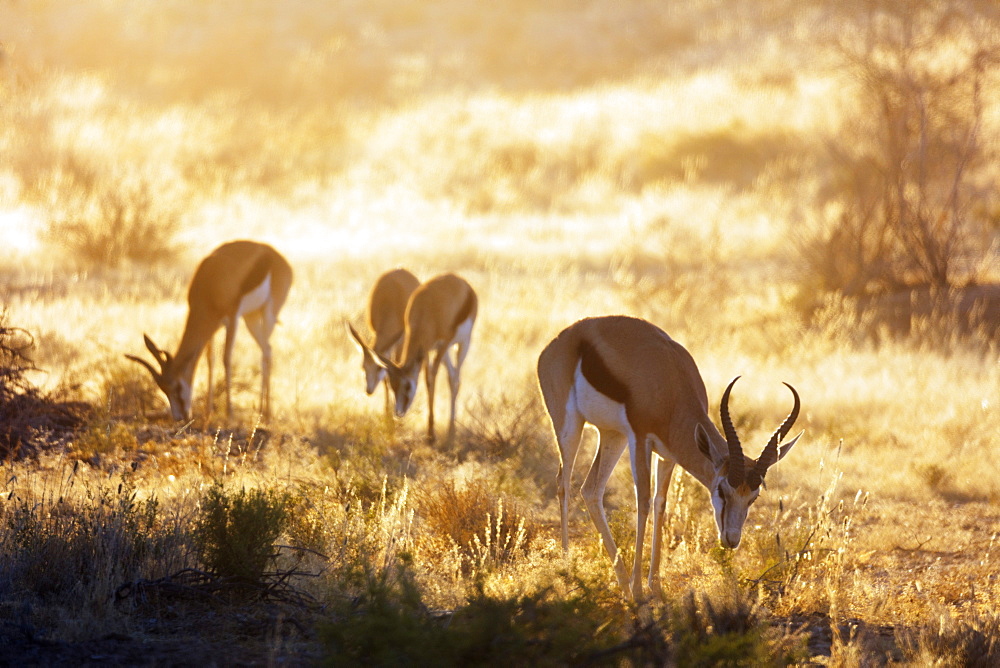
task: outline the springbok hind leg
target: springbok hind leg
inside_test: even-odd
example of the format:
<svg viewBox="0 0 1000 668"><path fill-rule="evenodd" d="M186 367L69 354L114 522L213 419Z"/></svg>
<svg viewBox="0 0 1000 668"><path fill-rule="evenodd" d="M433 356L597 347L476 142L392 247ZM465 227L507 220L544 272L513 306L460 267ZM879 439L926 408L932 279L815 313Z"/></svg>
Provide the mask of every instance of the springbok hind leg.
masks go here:
<svg viewBox="0 0 1000 668"><path fill-rule="evenodd" d="M215 337L214 334L209 339L206 345L206 354L208 382L206 397L206 417L212 416L214 407L214 390L213 386L214 380L214 341Z"/></svg>
<svg viewBox="0 0 1000 668"><path fill-rule="evenodd" d="M450 348L454 348L454 362L447 349L442 352L449 377L450 399L450 415L448 435L448 441L452 442L454 438L457 407L457 398L461 384L461 369L468 353L471 341L471 329L467 337L458 336Z"/></svg>
<svg viewBox="0 0 1000 668"><path fill-rule="evenodd" d="M270 382L272 359L272 351L269 339L273 325L268 328L268 320L261 311L255 311L244 315L244 320L248 329L261 350L261 377L260 400L260 412L266 418L270 418Z"/></svg>
<svg viewBox="0 0 1000 668"><path fill-rule="evenodd" d="M582 494L593 523L600 533L604 546L613 565L620 586L627 597L633 597L627 569L622 561L608 523L603 500L606 487L615 467L628 443L626 436L618 432L606 429L600 431L600 438L592 465L582 488Z"/></svg>
<svg viewBox="0 0 1000 668"><path fill-rule="evenodd" d="M582 438L584 421L578 413L571 411L565 417L565 422L557 427L557 443L560 457L557 478L557 496L560 510L562 546L564 553L568 553L569 547L568 519L569 513L569 501L571 493L571 480L572 474Z"/></svg>

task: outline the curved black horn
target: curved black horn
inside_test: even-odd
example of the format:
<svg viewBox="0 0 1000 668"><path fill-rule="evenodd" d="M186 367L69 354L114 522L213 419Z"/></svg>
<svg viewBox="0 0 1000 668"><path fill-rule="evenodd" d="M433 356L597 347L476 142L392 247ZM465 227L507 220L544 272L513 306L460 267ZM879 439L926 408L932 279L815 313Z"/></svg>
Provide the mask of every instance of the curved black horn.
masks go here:
<svg viewBox="0 0 1000 668"><path fill-rule="evenodd" d="M144 342L147 348L161 366L162 367L171 361L171 354L161 349L144 333Z"/></svg>
<svg viewBox="0 0 1000 668"><path fill-rule="evenodd" d="M780 435L778 441L782 440L790 431L798 417L800 409L800 399L798 394L794 387L787 383L782 383L792 392L794 401L793 409L780 426L778 432Z"/></svg>
<svg viewBox="0 0 1000 668"><path fill-rule="evenodd" d="M800 398L794 387L787 383L783 383L791 390L794 398L794 404L792 410L771 437L755 464L754 471L762 480L768 469L778 460L778 445L791 429L797 419L800 409Z"/></svg>
<svg viewBox="0 0 1000 668"><path fill-rule="evenodd" d="M742 448L737 434L730 417L728 405L731 391L734 385L741 376L737 376L730 383L723 394L720 406L720 415L729 451L729 459L728 480L731 486L736 487L744 481L744 458Z"/></svg>
<svg viewBox="0 0 1000 668"><path fill-rule="evenodd" d="M127 354L124 356L128 359L138 363L147 368L152 375L155 380L159 381L161 374L149 363L145 360L133 355Z"/></svg>

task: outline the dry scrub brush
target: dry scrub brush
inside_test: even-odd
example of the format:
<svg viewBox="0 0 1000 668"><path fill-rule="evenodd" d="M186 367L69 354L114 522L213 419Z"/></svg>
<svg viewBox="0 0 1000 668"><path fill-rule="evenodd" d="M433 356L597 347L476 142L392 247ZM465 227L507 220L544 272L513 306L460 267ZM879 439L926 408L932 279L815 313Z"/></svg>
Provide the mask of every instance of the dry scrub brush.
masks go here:
<svg viewBox="0 0 1000 668"><path fill-rule="evenodd" d="M60 635L81 632L87 635L98 629L116 628L126 623L121 611L109 605L120 586L138 577L165 572L184 563L187 552L184 528L164 516L155 497L141 498L130 469L119 475L117 480L96 478L77 462L74 466L63 465L49 474L13 476L6 485L9 490L0 508L0 542L5 556L0 571L0 588L7 600L21 601L25 605L22 624L32 624L32 606L40 619L55 625Z"/></svg>
<svg viewBox="0 0 1000 668"><path fill-rule="evenodd" d="M503 567L515 565L529 553L540 528L532 518L510 497L496 493L494 485L486 478L477 478L460 485L453 480L422 490L417 497L417 509L424 535L426 557L431 563L454 555L459 561L461 571L467 575L484 574Z"/></svg>
<svg viewBox="0 0 1000 668"><path fill-rule="evenodd" d="M171 261L177 258L179 249L175 238L181 227L182 207L176 196L148 175L137 174L134 166L124 172L118 167L97 167L70 156L53 173L51 180L42 186L50 218L46 234L49 241L67 251L72 259L85 266L97 268L116 268L126 261L149 265Z"/></svg>
<svg viewBox="0 0 1000 668"><path fill-rule="evenodd" d="M0 458L4 459L31 455L39 449L61 442L75 430L83 426L89 417L90 409L86 404L78 401L65 401L52 394L40 391L27 377L28 372L37 371L28 355L34 346L34 340L30 333L18 327L6 325L6 311L0 313L0 425Z"/></svg>
<svg viewBox="0 0 1000 668"><path fill-rule="evenodd" d="M848 295L888 292L917 284L952 286L979 280L996 228L999 193L992 165L999 145L996 126L990 122L997 91L996 65L1000 60L1000 43L996 38L1000 12L984 3L937 2L910 9L889 1L876 0L857 13L855 29L844 32L837 49L841 65L856 92L856 111L827 143L833 167L816 205L826 222L802 246L808 290L835 291Z"/></svg>

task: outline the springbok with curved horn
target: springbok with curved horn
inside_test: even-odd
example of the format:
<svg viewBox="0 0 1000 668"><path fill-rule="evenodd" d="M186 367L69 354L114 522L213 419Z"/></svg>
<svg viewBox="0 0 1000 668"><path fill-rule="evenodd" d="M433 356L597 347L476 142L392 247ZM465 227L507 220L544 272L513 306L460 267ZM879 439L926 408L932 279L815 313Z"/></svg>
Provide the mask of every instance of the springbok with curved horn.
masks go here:
<svg viewBox="0 0 1000 668"><path fill-rule="evenodd" d="M554 428L560 456L558 483L563 549L568 549L568 502L572 472L585 423L599 429L599 444L582 493L591 518L600 533L622 589L636 600L642 600L642 563L646 525L649 512L652 455L657 455L655 494L652 501L653 527L649 587L658 593L662 524L668 486L673 468L677 463L710 491L720 541L726 548L738 547L750 505L757 499L767 470L790 450L801 435L779 446L799 415L800 403L797 392L788 384L794 398L793 410L775 432L756 461L745 456L729 416L728 402L735 378L721 397L721 418L726 437L722 437L708 416L707 391L691 354L659 328L643 320L624 316L584 318L565 329L541 352L538 362L538 377L543 398ZM635 560L630 578L609 529L603 502L605 487L625 448L629 449L637 506Z"/></svg>
<svg viewBox="0 0 1000 668"><path fill-rule="evenodd" d="M469 349L472 329L477 315L478 297L467 281L454 274L448 273L436 276L421 285L412 293L406 309L404 337L400 364L376 352L376 357L386 370L395 399L395 414L400 417L406 414L415 397L420 369L423 367L427 389L427 399L429 416L427 442L434 442L434 398L435 380L442 360L447 368L450 391L450 416L447 440L451 442L454 437L457 394L459 390L461 368ZM455 348L454 361L448 352Z"/></svg>
<svg viewBox="0 0 1000 668"><path fill-rule="evenodd" d="M362 367L366 378L366 393L372 396L380 382L385 385L386 407L387 414L392 411L389 383L385 367L378 362L376 355L380 355L390 358L395 362L399 362L399 353L405 329L405 310L411 295L419 285L419 280L407 269L399 268L384 273L378 278L369 295L366 313L367 324L374 336L373 342L369 345L349 322L347 324L350 334L362 351L363 357Z"/></svg>
<svg viewBox="0 0 1000 668"><path fill-rule="evenodd" d="M188 293L189 311L183 334L176 353L172 355L156 346L148 336L144 335L145 345L160 366L159 371L144 359L131 355L125 356L148 369L156 383L167 396L173 418L178 421L191 419L193 379L198 361L204 349L208 346L208 413L211 413L213 388L212 377L213 357L210 343L216 331L224 325L226 332L223 362L225 372L227 417L232 418L231 389L232 355L238 323L241 316L261 350L262 359L261 410L265 417L270 416L270 377L272 353L269 339L292 283L292 269L284 257L269 245L242 240L226 243L217 248L199 264L191 281Z"/></svg>

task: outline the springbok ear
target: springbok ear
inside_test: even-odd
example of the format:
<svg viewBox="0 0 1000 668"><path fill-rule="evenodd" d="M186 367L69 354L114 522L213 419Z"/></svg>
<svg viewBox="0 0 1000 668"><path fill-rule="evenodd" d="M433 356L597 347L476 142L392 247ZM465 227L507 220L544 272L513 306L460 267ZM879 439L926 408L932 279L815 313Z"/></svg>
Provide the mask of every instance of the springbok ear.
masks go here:
<svg viewBox="0 0 1000 668"><path fill-rule="evenodd" d="M718 464L716 458L712 455L711 442L707 432L699 422L695 428L695 438L697 446L704 456L715 464Z"/></svg>
<svg viewBox="0 0 1000 668"><path fill-rule="evenodd" d="M358 332L350 322L345 319L343 324L347 325L347 329L355 343L357 343L363 352L368 353L368 345Z"/></svg>
<svg viewBox="0 0 1000 668"><path fill-rule="evenodd" d="M780 446L778 454L777 461L780 461L796 443L803 434L804 430L796 436L790 441Z"/></svg>

